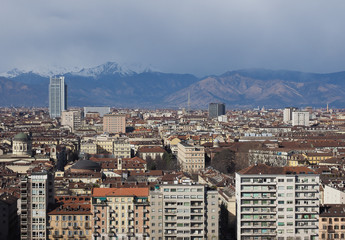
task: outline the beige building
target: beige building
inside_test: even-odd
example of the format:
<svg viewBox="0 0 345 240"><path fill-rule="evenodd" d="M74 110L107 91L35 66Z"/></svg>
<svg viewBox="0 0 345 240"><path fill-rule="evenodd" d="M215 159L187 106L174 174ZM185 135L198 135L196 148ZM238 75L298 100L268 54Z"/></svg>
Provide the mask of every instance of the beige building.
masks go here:
<svg viewBox="0 0 345 240"><path fill-rule="evenodd" d="M180 168L181 171L193 173L200 171L200 170L204 170L205 166L205 150L203 146L191 145L189 145L185 143L180 142L179 144L178 142L178 153L177 157Z"/></svg>
<svg viewBox="0 0 345 240"><path fill-rule="evenodd" d="M48 230L48 239L92 239L92 218L90 197L86 196L62 196L57 199L58 207L48 213L48 217L49 221L47 226Z"/></svg>
<svg viewBox="0 0 345 240"><path fill-rule="evenodd" d="M126 131L126 118L124 115L106 114L105 114L103 118L103 131L109 133L125 133Z"/></svg>
<svg viewBox="0 0 345 240"><path fill-rule="evenodd" d="M67 111L62 111L61 118L61 125L64 126L69 126L71 129L73 131L81 127L82 119L80 110L65 110Z"/></svg>
<svg viewBox="0 0 345 240"><path fill-rule="evenodd" d="M204 185L182 184L168 184L166 185L161 185L156 187L155 190L150 192L151 214L150 213L151 223L150 233L151 239L177 240L190 239L209 239L213 240L218 239L218 218L219 212L218 199L218 195L217 191L208 191Z"/></svg>
<svg viewBox="0 0 345 240"><path fill-rule="evenodd" d="M133 239L148 239L149 235L149 210L150 208L148 200L149 188L94 188L92 195L92 204L94 216L94 228L93 239L129 239L133 236Z"/></svg>
<svg viewBox="0 0 345 240"><path fill-rule="evenodd" d="M330 240L341 239L345 239L345 205L343 204L329 204L321 207L320 213L319 224L319 238L320 240L325 239Z"/></svg>

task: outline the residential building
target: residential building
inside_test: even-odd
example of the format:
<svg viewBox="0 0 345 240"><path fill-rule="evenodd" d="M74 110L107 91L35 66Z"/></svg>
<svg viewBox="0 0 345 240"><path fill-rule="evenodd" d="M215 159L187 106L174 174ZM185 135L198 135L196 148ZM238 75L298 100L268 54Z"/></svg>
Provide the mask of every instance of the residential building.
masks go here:
<svg viewBox="0 0 345 240"><path fill-rule="evenodd" d="M191 173L195 173L205 168L205 150L203 146L193 145L189 145L185 143L180 142L179 144L178 142L178 153L177 158L180 168L181 171L189 172Z"/></svg>
<svg viewBox="0 0 345 240"><path fill-rule="evenodd" d="M72 132L76 129L80 128L82 123L81 120L81 111L79 110L69 110L65 111L62 111L61 118L61 125L64 126L68 126L71 128Z"/></svg>
<svg viewBox="0 0 345 240"><path fill-rule="evenodd" d="M225 115L225 104L223 103L210 103L209 106L208 110L209 114L209 118L217 118L218 116Z"/></svg>
<svg viewBox="0 0 345 240"><path fill-rule="evenodd" d="M130 143L126 140L122 139L117 139L113 141L113 149L112 153L115 158L130 158L131 156L131 147Z"/></svg>
<svg viewBox="0 0 345 240"><path fill-rule="evenodd" d="M257 164L244 169L236 173L236 190L237 212L237 240L262 239L268 240L272 239L283 240L293 240L318 239L319 199L319 175L312 170L306 167L272 167L262 164Z"/></svg>
<svg viewBox="0 0 345 240"><path fill-rule="evenodd" d="M39 172L33 172L22 179L20 185L21 199L21 218L20 222L21 232L21 239L36 240L45 240L47 237L47 231L46 227L48 222L47 212L49 208L54 202L54 184L53 175L49 172L43 170Z"/></svg>
<svg viewBox="0 0 345 240"><path fill-rule="evenodd" d="M309 112L296 111L292 113L292 126L310 126L309 119Z"/></svg>
<svg viewBox="0 0 345 240"><path fill-rule="evenodd" d="M150 233L151 239L162 239L166 240L179 239L177 240L188 239L192 240L201 239L218 239L218 216L219 212L218 199L218 195L217 191L209 191L204 185L194 184L163 184L156 187L154 191L150 191L150 197L151 211L150 215L151 221Z"/></svg>
<svg viewBox="0 0 345 240"><path fill-rule="evenodd" d="M343 189L337 189L336 186L333 186L325 185L323 189L324 189L323 194L323 203L328 205L329 204L345 204L345 191L344 193Z"/></svg>
<svg viewBox="0 0 345 240"><path fill-rule="evenodd" d="M49 230L48 235L48 239L58 239L56 238L65 239L92 239L92 221L93 223L91 208L91 201L90 197L86 196L61 196L56 199L57 207L48 213L48 228Z"/></svg>
<svg viewBox="0 0 345 240"><path fill-rule="evenodd" d="M126 119L125 115L106 114L105 114L103 118L103 131L109 133L125 133L126 131Z"/></svg>
<svg viewBox="0 0 345 240"><path fill-rule="evenodd" d="M292 113L298 109L294 107L286 107L283 112L283 122L286 124L291 124L292 120Z"/></svg>
<svg viewBox="0 0 345 240"><path fill-rule="evenodd" d="M95 230L93 234L94 239L116 239L127 239L134 237L137 239L148 239L149 235L149 210L150 208L148 200L149 190L146 186L146 188L94 188L92 195L92 205L94 216L94 228Z"/></svg>
<svg viewBox="0 0 345 240"><path fill-rule="evenodd" d="M19 235L19 226L17 210L17 201L18 199L12 195L5 193L4 193L0 195L0 224L1 222L0 229L0 239L18 239Z"/></svg>
<svg viewBox="0 0 345 240"><path fill-rule="evenodd" d="M163 155L166 151L162 147L158 146L143 146L138 149L138 155L143 159L147 160L148 156L149 157L154 160L158 157L163 158Z"/></svg>
<svg viewBox="0 0 345 240"><path fill-rule="evenodd" d="M53 118L60 117L62 112L63 111L67 110L67 85L65 84L65 80L63 76L59 77L52 77L50 78L49 91L49 114L51 118Z"/></svg>
<svg viewBox="0 0 345 240"><path fill-rule="evenodd" d="M320 211L319 226L319 239L331 240L340 239L345 239L345 205L343 204L328 204L330 205L325 205L321 207Z"/></svg>

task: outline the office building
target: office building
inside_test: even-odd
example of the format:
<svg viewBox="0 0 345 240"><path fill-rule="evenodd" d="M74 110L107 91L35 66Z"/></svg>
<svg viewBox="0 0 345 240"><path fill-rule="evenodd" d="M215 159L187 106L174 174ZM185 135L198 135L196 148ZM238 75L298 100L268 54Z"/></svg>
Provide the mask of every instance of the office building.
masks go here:
<svg viewBox="0 0 345 240"><path fill-rule="evenodd" d="M303 111L304 112L300 111L298 112L296 111L292 113L292 126L310 126L309 120L309 116L310 116L309 112Z"/></svg>
<svg viewBox="0 0 345 240"><path fill-rule="evenodd" d="M201 170L204 170L205 166L205 150L203 146L189 145L181 142L177 144L178 151L177 156L177 158L179 165L181 171L192 173L195 173Z"/></svg>
<svg viewBox="0 0 345 240"><path fill-rule="evenodd" d="M150 198L151 210L150 214L151 220L150 235L152 239L170 240L174 239L183 240L181 239L198 240L207 239L214 240L218 239L218 230L219 226L218 221L219 210L218 201L218 191L210 191L203 185L186 183L184 184L167 184L156 186L155 190L150 192Z"/></svg>
<svg viewBox="0 0 345 240"><path fill-rule="evenodd" d="M223 103L210 103L209 106L208 111L209 109L209 118L217 118L218 116L225 115L225 104Z"/></svg>
<svg viewBox="0 0 345 240"><path fill-rule="evenodd" d="M236 173L236 190L237 212L237 240L264 240L269 240L273 239L282 240L295 240L318 239L319 203L319 175L312 170L306 167L272 167L262 164L251 166Z"/></svg>
<svg viewBox="0 0 345 240"><path fill-rule="evenodd" d="M149 239L149 208L150 208L148 200L149 188L94 188L92 195L92 205L94 216L94 228L93 239Z"/></svg>
<svg viewBox="0 0 345 240"><path fill-rule="evenodd" d="M103 131L109 133L125 133L126 131L126 119L125 115L106 114L103 118Z"/></svg>
<svg viewBox="0 0 345 240"><path fill-rule="evenodd" d="M67 84L66 86L64 77L52 77L50 78L49 91L49 113L51 118L53 118L60 117L62 112L63 111L67 110Z"/></svg>
<svg viewBox="0 0 345 240"><path fill-rule="evenodd" d="M54 202L54 182L53 175L46 171L42 170L41 172L33 172L22 179L21 178L20 188L21 194L20 198L21 202L21 217L20 221L21 235L21 240L43 240L47 239L47 229L48 217L47 212L49 208Z"/></svg>
<svg viewBox="0 0 345 240"><path fill-rule="evenodd" d="M85 117L87 113L99 113L100 117L102 117L106 114L110 113L111 110L110 107L84 107L84 117Z"/></svg>

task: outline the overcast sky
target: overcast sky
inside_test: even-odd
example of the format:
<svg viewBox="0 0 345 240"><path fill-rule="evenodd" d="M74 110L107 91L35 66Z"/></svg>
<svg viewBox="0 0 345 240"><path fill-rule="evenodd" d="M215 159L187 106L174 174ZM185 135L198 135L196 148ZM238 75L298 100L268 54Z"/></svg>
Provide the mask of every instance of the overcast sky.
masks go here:
<svg viewBox="0 0 345 240"><path fill-rule="evenodd" d="M39 69L43 66L76 67L89 67L112 61L149 66L164 72L192 73L197 75L218 74L231 70L248 68L286 69L313 72L331 72L345 70L345 0L239 0L235 1L229 0L100 0L1 0L0 9L0 73L14 68L25 69Z"/></svg>

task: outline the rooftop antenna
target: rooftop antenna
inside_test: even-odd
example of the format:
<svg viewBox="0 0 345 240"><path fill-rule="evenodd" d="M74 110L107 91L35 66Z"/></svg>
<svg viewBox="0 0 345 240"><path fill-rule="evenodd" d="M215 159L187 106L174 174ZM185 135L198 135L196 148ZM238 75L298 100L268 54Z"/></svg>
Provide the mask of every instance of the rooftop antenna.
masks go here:
<svg viewBox="0 0 345 240"><path fill-rule="evenodd" d="M188 91L188 96L187 109L188 113L190 113L190 91Z"/></svg>
<svg viewBox="0 0 345 240"><path fill-rule="evenodd" d="M329 104L327 102L327 108L326 112L329 112Z"/></svg>

